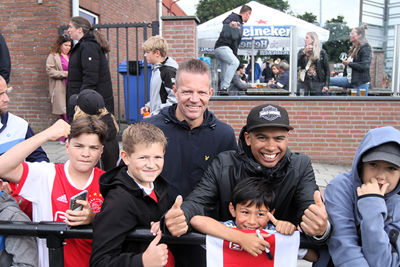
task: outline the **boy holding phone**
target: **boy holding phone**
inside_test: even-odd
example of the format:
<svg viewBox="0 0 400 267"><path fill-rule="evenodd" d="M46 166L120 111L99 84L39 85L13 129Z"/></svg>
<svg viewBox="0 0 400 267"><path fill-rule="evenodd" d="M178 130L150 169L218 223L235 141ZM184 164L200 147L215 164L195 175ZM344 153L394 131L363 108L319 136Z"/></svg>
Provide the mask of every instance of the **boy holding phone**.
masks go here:
<svg viewBox="0 0 400 267"><path fill-rule="evenodd" d="M179 195L174 204L168 193L168 183L160 175L163 168L165 149L167 142L163 133L157 126L144 122L140 122L130 126L124 130L122 138L123 149L120 154L125 165L113 169L100 177L100 191L104 198L104 203L100 212L95 219L93 231L93 248L89 266L102 266L106 267L115 266L171 266L171 256L165 244L158 244L161 238L161 233L159 229L159 221L162 215L172 206L179 207L183 200ZM151 232L157 235L149 245L137 242L130 242L126 240L129 233L138 227L151 227Z"/></svg>
<svg viewBox="0 0 400 267"><path fill-rule="evenodd" d="M99 191L98 180L103 171L94 167L101 155L106 134L106 126L102 121L89 117L83 117L73 121L72 125L60 120L47 129L15 146L0 157L0 176L18 184L16 193L27 199L33 203L33 221L63 221L71 226L84 225L93 222L95 213L100 211L103 199ZM70 160L63 164L56 164L44 162L36 163L24 162L25 157L47 141L56 140L61 137L68 137L65 147ZM84 239L68 239L64 248L64 262L66 267L88 266L91 249L91 241ZM48 266L48 252L45 239L38 239L39 261L39 266ZM69 209L70 198L86 189L89 193L87 200L77 200L76 202L84 207L81 211Z"/></svg>

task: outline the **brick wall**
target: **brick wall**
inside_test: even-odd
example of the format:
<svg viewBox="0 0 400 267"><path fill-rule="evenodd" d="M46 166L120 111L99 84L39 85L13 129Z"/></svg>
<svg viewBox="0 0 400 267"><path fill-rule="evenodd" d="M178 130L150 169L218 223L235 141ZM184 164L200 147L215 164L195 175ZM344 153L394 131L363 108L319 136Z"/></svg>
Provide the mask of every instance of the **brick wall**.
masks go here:
<svg viewBox="0 0 400 267"><path fill-rule="evenodd" d="M11 57L12 67L10 83L14 90L10 95L10 100L9 109L13 112L23 117L31 123L36 129L45 127L55 119L47 115L51 113L48 95L48 77L45 71L45 63L49 49L57 34L59 24L66 24L68 21L70 6L70 1L45 1L47 4L39 5L36 0L24 1L10 1L3 1L0 5L0 28L9 48Z"/></svg>
<svg viewBox="0 0 400 267"><path fill-rule="evenodd" d="M179 63L188 59L193 58L197 56L196 36L197 34L196 27L199 22L195 16L188 16L186 17L162 17L163 23L163 37L167 40L169 47L168 55L172 57Z"/></svg>
<svg viewBox="0 0 400 267"><path fill-rule="evenodd" d="M48 96L48 77L45 71L45 64L51 44L55 40L58 33L59 25L67 25L72 14L71 1L55 0L46 0L40 5L37 0L18 1L12 0L5 0L0 2L0 30L4 37L10 50L12 65L10 84L15 88L10 96L11 102L9 106L10 111L26 119L36 132L49 126L56 118L51 112L51 107ZM80 0L80 7L99 15L100 23L141 22L145 21L149 22L157 20L157 10L156 1L152 0ZM129 31L131 57L136 57L134 44L136 40L135 32ZM116 87L118 72L114 66L111 70L113 80L114 96L117 96ZM116 67L116 50L113 46L110 55L111 62ZM139 59L143 59L143 54L139 48ZM119 55L122 59L124 55ZM149 35L151 37L151 28Z"/></svg>
<svg viewBox="0 0 400 267"><path fill-rule="evenodd" d="M290 133L289 146L292 151L302 152L310 156L314 162L351 164L356 149L366 132L370 129L389 125L400 129L400 99L394 98L382 98L370 97L363 99L357 99L332 97L321 100L309 100L292 97L282 98L266 97L262 98L250 97L241 99L228 97L213 97L208 108L220 119L233 127L237 136L246 122L247 115L252 107L266 103L278 104L286 108L289 114L291 124L295 129Z"/></svg>

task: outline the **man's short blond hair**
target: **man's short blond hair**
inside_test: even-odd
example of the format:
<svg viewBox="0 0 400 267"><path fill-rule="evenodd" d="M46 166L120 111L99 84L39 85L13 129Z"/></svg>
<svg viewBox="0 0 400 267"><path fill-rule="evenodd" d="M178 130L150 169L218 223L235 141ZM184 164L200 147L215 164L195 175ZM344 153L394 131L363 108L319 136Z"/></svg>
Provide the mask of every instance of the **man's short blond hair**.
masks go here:
<svg viewBox="0 0 400 267"><path fill-rule="evenodd" d="M154 125L149 123L143 122L138 122L131 125L124 130L122 137L122 147L125 152L129 155L134 153L136 145L141 144L150 145L155 143L159 143L163 146L164 150L167 144L167 141L165 136L161 129Z"/></svg>
<svg viewBox="0 0 400 267"><path fill-rule="evenodd" d="M157 50L160 51L160 55L163 57L166 57L168 48L168 45L166 41L162 36L157 35L151 37L143 43L143 49L146 51L152 51L154 54Z"/></svg>
<svg viewBox="0 0 400 267"><path fill-rule="evenodd" d="M199 59L189 59L180 64L176 74L176 87L179 88L181 74L185 72L199 74L205 74L208 76L209 80L209 88L211 88L211 73L210 69L207 64L203 61Z"/></svg>

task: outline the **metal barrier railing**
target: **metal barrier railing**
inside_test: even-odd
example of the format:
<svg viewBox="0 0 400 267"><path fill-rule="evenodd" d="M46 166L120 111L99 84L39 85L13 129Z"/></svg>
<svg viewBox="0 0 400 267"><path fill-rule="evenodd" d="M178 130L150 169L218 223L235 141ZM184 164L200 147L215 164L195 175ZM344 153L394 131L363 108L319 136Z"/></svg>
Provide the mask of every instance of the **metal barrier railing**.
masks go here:
<svg viewBox="0 0 400 267"><path fill-rule="evenodd" d="M0 235L7 235L30 236L46 239L49 252L49 267L64 267L64 257L63 252L64 240L72 238L92 239L93 233L91 226L70 227L64 223L60 222L18 222L0 221ZM161 242L169 244L196 244L200 245L205 244L205 235L197 233L190 233L178 238L168 235L163 235ZM133 240L139 242L149 242L155 238L151 233L149 229L137 229L128 234L128 240Z"/></svg>

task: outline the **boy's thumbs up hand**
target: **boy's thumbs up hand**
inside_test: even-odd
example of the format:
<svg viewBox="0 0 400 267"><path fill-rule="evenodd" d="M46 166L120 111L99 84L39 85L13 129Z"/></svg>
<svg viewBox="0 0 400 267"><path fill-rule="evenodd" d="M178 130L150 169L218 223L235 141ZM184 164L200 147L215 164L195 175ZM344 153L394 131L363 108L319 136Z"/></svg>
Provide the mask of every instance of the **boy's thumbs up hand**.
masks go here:
<svg viewBox="0 0 400 267"><path fill-rule="evenodd" d="M296 228L293 224L287 221L278 220L274 217L272 213L268 212L267 215L268 219L272 222L271 223L275 225L276 229L276 231L282 234L287 235L292 235Z"/></svg>
<svg viewBox="0 0 400 267"><path fill-rule="evenodd" d="M181 195L178 195L176 199L174 204L173 204L172 208L179 209L180 209L183 201L183 199Z"/></svg>
<svg viewBox="0 0 400 267"><path fill-rule="evenodd" d="M181 208L181 207L183 200L182 196L178 195L175 201L175 202L168 212L166 213L165 218L165 223L170 233L174 236L180 236L186 233L188 229L188 227L184 213Z"/></svg>
<svg viewBox="0 0 400 267"><path fill-rule="evenodd" d="M326 231L328 226L327 219L328 221L328 216L326 211L325 206L321 198L321 194L318 190L314 192L314 200L315 204L311 204L304 212L302 219L301 226L305 233L311 236L322 236Z"/></svg>
<svg viewBox="0 0 400 267"><path fill-rule="evenodd" d="M146 267L153 267L164 266L167 264L168 258L168 252L167 245L165 244L157 244L161 241L162 234L163 233L159 232L149 245L144 253L143 252L142 259L143 265Z"/></svg>

